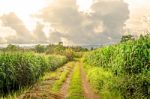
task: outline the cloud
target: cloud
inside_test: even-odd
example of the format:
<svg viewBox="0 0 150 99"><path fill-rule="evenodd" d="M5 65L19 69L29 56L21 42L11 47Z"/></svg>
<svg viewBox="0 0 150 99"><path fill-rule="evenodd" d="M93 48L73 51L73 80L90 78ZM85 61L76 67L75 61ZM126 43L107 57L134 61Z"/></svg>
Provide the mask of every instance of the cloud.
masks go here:
<svg viewBox="0 0 150 99"><path fill-rule="evenodd" d="M16 31L16 35L14 36L10 36L6 38L9 44L10 43L31 43L33 39L31 33L30 32L25 26L21 19L19 19L15 13L8 13L10 14L6 14L0 17L1 22L2 20L2 25L6 27L10 27L12 29Z"/></svg>
<svg viewBox="0 0 150 99"><path fill-rule="evenodd" d="M122 33L121 33L125 24L124 24L129 17L129 13L128 6L123 0L114 0L108 1L100 0L96 0L91 7L91 11L93 11L89 14L84 13L79 11L78 5L76 5L76 0L55 0L54 2L47 7L41 10L40 15L37 15L37 17L41 19L45 22L49 22L54 29L61 34L61 37L58 38L64 38L66 42L71 42L74 44L99 44L108 42L117 41L119 40ZM63 42L63 39L59 39L62 40Z"/></svg>
<svg viewBox="0 0 150 99"><path fill-rule="evenodd" d="M130 14L130 18L127 20L125 29L127 33L129 33L133 35L138 35L145 34L145 32L150 32L149 26L150 24L150 8L149 3L150 5L150 0L125 0L129 5Z"/></svg>
<svg viewBox="0 0 150 99"><path fill-rule="evenodd" d="M47 42L47 38L43 30L44 29L44 25L40 23L38 23L37 22L36 27L34 31L33 30L35 38L35 42L39 43L43 43Z"/></svg>
<svg viewBox="0 0 150 99"><path fill-rule="evenodd" d="M102 21L104 29L103 34L102 32L100 36L104 36L105 38L110 37L113 39L119 39L122 34L122 31L126 21L129 17L129 14L128 5L121 0L117 0L107 1L100 0L96 2L92 5L92 10L94 13L92 15L92 19L94 20L94 24L98 24L97 23Z"/></svg>
<svg viewBox="0 0 150 99"><path fill-rule="evenodd" d="M56 43L60 42L62 38L62 34L56 31L55 32L51 32L49 38L49 42L52 43Z"/></svg>
<svg viewBox="0 0 150 99"><path fill-rule="evenodd" d="M48 6L42 9L41 10L38 15L35 15L37 19L43 20L41 21L43 22L37 24L34 30L35 31L29 31L26 27L22 21L15 13L11 13L7 14L1 16L0 19L2 22L3 26L8 27L15 31L17 35L14 35L6 37L7 42L10 43L47 43L45 42L56 43L62 41L67 44L73 45L74 44L80 45L83 44L101 44L111 42L115 42L119 40L122 34L122 31L126 21L128 19L129 15L128 5L122 0L94 0L94 1L91 7L91 11L90 13L86 13L79 11L79 7L76 3L76 0L56 0ZM53 28L53 30L49 30L49 37L46 36L43 30L45 26L46 23L50 24L51 28Z"/></svg>
<svg viewBox="0 0 150 99"><path fill-rule="evenodd" d="M0 38L0 44L2 44L6 43L5 39L1 37Z"/></svg>
<svg viewBox="0 0 150 99"><path fill-rule="evenodd" d="M3 14L0 18L2 27L1 25L0 27L3 28L1 27L6 28L7 28L7 31L11 32L15 32L15 35L11 35L9 34L6 38L5 36L5 41L7 41L7 43L14 43L21 44L28 43L26 44L31 43L46 43L47 41L47 39L44 32L43 31L44 25L40 23L37 23L34 31L29 31L26 27L21 19L14 13L9 13L4 15ZM5 28L5 32L6 34L6 30ZM1 30L2 32L2 29Z"/></svg>

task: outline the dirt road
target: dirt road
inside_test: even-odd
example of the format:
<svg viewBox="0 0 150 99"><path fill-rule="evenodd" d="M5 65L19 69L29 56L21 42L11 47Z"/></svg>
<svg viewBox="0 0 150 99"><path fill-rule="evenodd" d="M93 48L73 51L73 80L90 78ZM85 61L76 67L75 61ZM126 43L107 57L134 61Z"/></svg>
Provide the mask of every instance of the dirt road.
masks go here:
<svg viewBox="0 0 150 99"><path fill-rule="evenodd" d="M84 93L85 99L101 99L100 96L95 93L91 87L88 81L84 70L83 67L82 63L79 64L81 64L80 69L81 67L81 72L82 84L84 91Z"/></svg>
<svg viewBox="0 0 150 99"><path fill-rule="evenodd" d="M56 77L52 77L48 75L47 74L47 78L43 81L34 85L32 89L31 89L20 96L19 95L18 99L66 99L68 95L68 90L70 85L70 81L72 76L73 70L75 66L76 62L73 62L70 64L68 65L73 65L71 69L70 67L69 73L66 79L62 85L61 89L56 93L54 93L50 90L52 87L57 78ZM85 99L102 99L96 94L95 94L89 83L87 79L86 74L83 68L82 63L78 61L77 62L79 62L81 75L82 87L83 91L83 95ZM56 71L55 74L56 75L60 76L61 75L59 71Z"/></svg>

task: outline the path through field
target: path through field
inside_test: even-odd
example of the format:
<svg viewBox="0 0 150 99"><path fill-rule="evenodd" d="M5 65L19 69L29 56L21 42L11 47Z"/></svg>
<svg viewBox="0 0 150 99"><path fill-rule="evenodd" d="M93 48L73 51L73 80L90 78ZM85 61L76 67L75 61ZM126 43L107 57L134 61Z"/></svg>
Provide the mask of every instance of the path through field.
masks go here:
<svg viewBox="0 0 150 99"><path fill-rule="evenodd" d="M96 95L92 89L86 77L86 73L85 73L81 62L77 61L73 61L75 62L70 62L63 66L57 70L55 72L46 74L46 75L43 81L40 82L36 84L29 90L17 98L20 99L67 99L67 97L69 93L70 82L74 69L76 63L78 62L80 66L80 70L82 85L84 99L101 99L100 96ZM68 66L69 72L59 91L57 92L50 91L53 86L56 80L58 80L64 69L64 66ZM73 66L70 66L71 65Z"/></svg>
<svg viewBox="0 0 150 99"><path fill-rule="evenodd" d="M82 85L83 86L85 99L101 99L100 96L95 93L91 87L88 81L84 70L83 71L83 67L82 63L80 63L81 65L80 69L81 71Z"/></svg>
<svg viewBox="0 0 150 99"><path fill-rule="evenodd" d="M69 70L69 74L70 76L70 72L72 71L73 66L69 66L74 64L72 63L74 62L70 62L66 64L55 71L45 74L45 77L44 75L43 80L34 85L32 88L17 98L20 99L63 99L63 95L58 93L56 93L51 90L54 84L58 79L59 81L59 79L63 72L65 72L65 69L68 69ZM67 80L69 76L68 76L67 74Z"/></svg>
<svg viewBox="0 0 150 99"><path fill-rule="evenodd" d="M38 83L33 86L33 88L31 88L31 89L20 96L19 95L18 99L59 99L62 97L57 94L52 93L50 90L50 89L54 83L57 78L49 77L45 79L45 80Z"/></svg>
<svg viewBox="0 0 150 99"><path fill-rule="evenodd" d="M62 97L60 98L66 99L68 95L68 92L70 80L73 72L74 67L73 65L73 68L70 68L70 71L67 78L66 79L66 80L62 86L59 92L59 93ZM70 65L72 65L76 64L74 63L72 64Z"/></svg>

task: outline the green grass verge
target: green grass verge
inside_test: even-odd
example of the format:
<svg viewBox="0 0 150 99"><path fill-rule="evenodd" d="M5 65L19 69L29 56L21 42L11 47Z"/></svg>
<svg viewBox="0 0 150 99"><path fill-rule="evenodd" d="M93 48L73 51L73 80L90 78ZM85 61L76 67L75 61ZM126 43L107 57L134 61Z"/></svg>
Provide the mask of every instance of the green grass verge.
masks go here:
<svg viewBox="0 0 150 99"><path fill-rule="evenodd" d="M86 64L84 64L84 68L87 74L88 82L89 80L90 84L93 88L95 92L95 93L99 94L103 99L123 99L123 97L121 96L119 87L116 86L120 83L120 80L116 77L114 77L111 71L107 71L102 68L98 67L90 66Z"/></svg>
<svg viewBox="0 0 150 99"><path fill-rule="evenodd" d="M69 76L70 69L72 69L74 65L74 62L70 62L64 66L61 72L61 74L58 79L58 81L57 79L53 86L51 90L54 92L58 92L61 88L63 84L67 78L68 74Z"/></svg>
<svg viewBox="0 0 150 99"><path fill-rule="evenodd" d="M66 79L68 74L69 74L69 70L68 69L63 72L62 73L60 77L54 84L52 88L52 91L57 92L59 91L62 85Z"/></svg>
<svg viewBox="0 0 150 99"><path fill-rule="evenodd" d="M84 99L82 85L81 78L80 69L80 65L77 63L72 76L69 89L69 94L67 98L68 99Z"/></svg>

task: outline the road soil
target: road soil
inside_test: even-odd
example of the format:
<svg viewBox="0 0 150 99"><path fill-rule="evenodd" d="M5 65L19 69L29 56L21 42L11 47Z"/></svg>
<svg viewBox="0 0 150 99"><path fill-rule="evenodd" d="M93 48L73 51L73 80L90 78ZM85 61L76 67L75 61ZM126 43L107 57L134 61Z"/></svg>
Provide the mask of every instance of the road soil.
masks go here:
<svg viewBox="0 0 150 99"><path fill-rule="evenodd" d="M60 96L61 94L62 99L66 99L68 95L69 86L72 75L73 73L74 67L73 65L71 69L70 67L70 70L68 71L70 71L68 75L66 80L62 86L62 87L59 92ZM74 64L69 64L72 65Z"/></svg>
<svg viewBox="0 0 150 99"><path fill-rule="evenodd" d="M73 68L69 68L69 73L61 88L59 92L55 93L50 90L57 79L53 78L50 77L44 80L39 83L35 84L32 88L17 98L18 99L66 99L68 95L68 91L71 78L73 73L74 67L76 63L77 62L73 62L70 64L68 65L74 65L74 66L70 66ZM91 87L87 79L86 74L84 70L81 61L80 64L80 68L82 83L84 93L83 94L85 98L86 99L101 99L100 96L95 93Z"/></svg>
<svg viewBox="0 0 150 99"><path fill-rule="evenodd" d="M18 97L18 99L59 99L62 97L58 94L55 94L51 92L50 91L51 86L53 85L55 80L53 79L47 79L45 80L40 83L34 85L32 89L28 91L24 94Z"/></svg>
<svg viewBox="0 0 150 99"><path fill-rule="evenodd" d="M85 71L84 71L82 63L80 63L81 67L80 65L81 72L82 84L84 92L85 99L101 99L101 97L94 92L87 79Z"/></svg>

